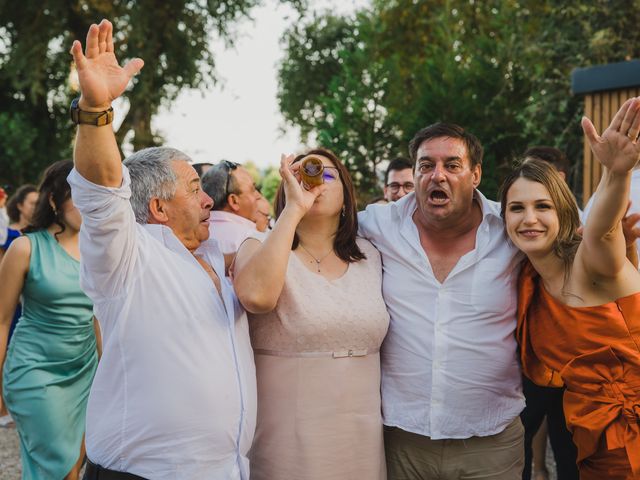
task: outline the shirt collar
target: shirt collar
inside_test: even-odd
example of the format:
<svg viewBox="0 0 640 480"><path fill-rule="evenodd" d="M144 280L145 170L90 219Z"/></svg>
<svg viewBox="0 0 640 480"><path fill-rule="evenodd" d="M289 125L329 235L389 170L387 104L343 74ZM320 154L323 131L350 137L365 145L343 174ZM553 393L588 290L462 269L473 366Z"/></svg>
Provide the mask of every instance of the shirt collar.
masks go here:
<svg viewBox="0 0 640 480"><path fill-rule="evenodd" d="M170 228L166 226L157 224L144 224L143 227L152 237L171 250L177 253L189 252L186 248L178 239Z"/></svg>
<svg viewBox="0 0 640 480"><path fill-rule="evenodd" d="M494 201L488 200L478 189L474 189L474 200L478 202L481 208L483 216L483 222L489 220L488 216L489 217L495 217L502 222L501 212L501 208L500 203Z"/></svg>
<svg viewBox="0 0 640 480"><path fill-rule="evenodd" d="M416 209L417 204L415 198L415 192L411 192L403 197L399 201L394 202L390 205L392 218L395 218L399 220L403 218L411 217Z"/></svg>
<svg viewBox="0 0 640 480"><path fill-rule="evenodd" d="M255 223L247 218L241 216L234 213L229 212L220 210L211 211L210 218L210 222L228 222L232 223L239 224L255 229Z"/></svg>
<svg viewBox="0 0 640 480"><path fill-rule="evenodd" d="M184 255L192 256L192 253L186 248L169 227L157 224L146 224L142 226L151 236L173 252ZM217 256L222 255L217 240L210 237L209 239L201 243L195 253L208 254L215 258Z"/></svg>
<svg viewBox="0 0 640 480"><path fill-rule="evenodd" d="M225 271L224 258L217 240L213 238L210 238L200 244L195 254L205 259L214 270L220 279L222 290L222 296L221 300L226 309L227 317L232 320L233 305L232 292L225 279ZM141 226L155 239L170 250L176 253L195 265L197 265L197 261L194 255L186 248L169 227L163 225L153 224L146 224Z"/></svg>

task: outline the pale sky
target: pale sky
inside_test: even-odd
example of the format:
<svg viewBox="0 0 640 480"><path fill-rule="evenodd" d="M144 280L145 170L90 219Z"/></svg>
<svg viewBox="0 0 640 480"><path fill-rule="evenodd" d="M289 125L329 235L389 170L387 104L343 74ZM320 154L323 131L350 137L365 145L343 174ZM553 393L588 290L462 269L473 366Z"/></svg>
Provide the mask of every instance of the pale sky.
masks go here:
<svg viewBox="0 0 640 480"><path fill-rule="evenodd" d="M290 6L280 4L275 0L265 0L263 6L252 10L252 16L256 21L244 21L237 26L238 37L234 48L226 51L222 42L217 42L212 48L216 55L217 70L223 84L207 92L193 91L183 92L169 109L162 110L155 118L153 124L165 138L165 144L183 151L192 157L195 162L206 162L217 163L221 158L241 163L251 159L260 168L279 163L280 153L298 152L302 147L298 132L290 130L283 137L279 128L285 124L279 112L276 98L277 86L277 66L284 53L279 43L282 34L297 15ZM310 0L310 8L317 10L329 8L334 12L349 13L357 7L368 5L368 0Z"/></svg>

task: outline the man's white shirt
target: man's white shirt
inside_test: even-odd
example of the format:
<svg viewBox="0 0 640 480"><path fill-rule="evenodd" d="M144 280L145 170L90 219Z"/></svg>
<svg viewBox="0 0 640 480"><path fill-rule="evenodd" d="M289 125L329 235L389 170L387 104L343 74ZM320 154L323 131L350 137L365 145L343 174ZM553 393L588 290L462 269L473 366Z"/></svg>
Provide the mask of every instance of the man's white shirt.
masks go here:
<svg viewBox="0 0 640 480"><path fill-rule="evenodd" d="M2 207L0 210L0 245L3 245L7 241L8 235L9 218L6 212L6 207Z"/></svg>
<svg viewBox="0 0 640 480"><path fill-rule="evenodd" d="M224 261L214 239L204 242L196 252L217 271L222 287L222 300L209 276L168 227L137 224L129 201L131 193L129 173L123 165L123 182L120 188L107 188L89 182L74 169L68 177L74 201L84 218L80 234L81 266L81 286L94 303L94 310L102 328L103 353L90 393L87 414L86 443L88 459L106 468L132 473L153 480L186 479L249 479L248 455L255 429L256 401L255 372L246 316L224 274Z"/></svg>
<svg viewBox="0 0 640 480"><path fill-rule="evenodd" d="M517 296L517 276L522 256L507 239L498 203L488 200L477 190L474 199L482 206L483 218L477 232L475 248L460 259L442 284L435 279L429 260L421 245L417 228L412 218L416 208L415 194L409 194L397 202L386 205L371 205L359 215L359 233L373 243L381 253L383 266L383 293L391 319L390 327L381 352L383 417L384 424L436 439L449 439L491 435L501 432L519 415L525 406L521 386L521 373L516 353L517 344L515 339Z"/></svg>

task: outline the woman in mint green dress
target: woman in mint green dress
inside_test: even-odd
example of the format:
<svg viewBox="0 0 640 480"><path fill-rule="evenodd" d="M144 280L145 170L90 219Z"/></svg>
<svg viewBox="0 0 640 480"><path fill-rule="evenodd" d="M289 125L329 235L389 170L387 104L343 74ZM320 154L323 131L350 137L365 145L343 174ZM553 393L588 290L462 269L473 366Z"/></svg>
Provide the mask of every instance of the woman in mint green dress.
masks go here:
<svg viewBox="0 0 640 480"><path fill-rule="evenodd" d="M4 365L0 391L0 407L4 401L16 424L20 439L23 479L77 480L84 455L85 411L90 388L98 360L98 332L93 318L91 301L80 289L78 234L82 220L70 197L70 189L66 179L73 166L71 161L61 161L48 168L39 189L40 195L30 227L26 229L26 235L15 240L7 252L0 267L0 365ZM23 313L8 348L5 348L11 316L21 295L23 300Z"/></svg>

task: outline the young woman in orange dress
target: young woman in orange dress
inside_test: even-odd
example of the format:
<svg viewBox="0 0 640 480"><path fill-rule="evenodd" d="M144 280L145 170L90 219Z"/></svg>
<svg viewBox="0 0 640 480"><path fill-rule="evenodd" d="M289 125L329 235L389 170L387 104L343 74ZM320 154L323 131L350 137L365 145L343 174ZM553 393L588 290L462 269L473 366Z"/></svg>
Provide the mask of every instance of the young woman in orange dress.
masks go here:
<svg viewBox="0 0 640 480"><path fill-rule="evenodd" d="M518 336L524 374L540 386L565 386L564 407L567 424L578 450L578 464L581 480L622 479L640 478L640 273L626 257L626 247L621 224L628 202L631 173L640 157L640 98L633 98L624 104L601 137L587 117L582 119L582 127L596 157L602 164L603 175L597 190L593 207L581 236L577 231L580 225L577 206L570 191L555 169L544 162L534 160L523 163L506 178L501 191L502 213L510 240L528 256L519 280Z"/></svg>

